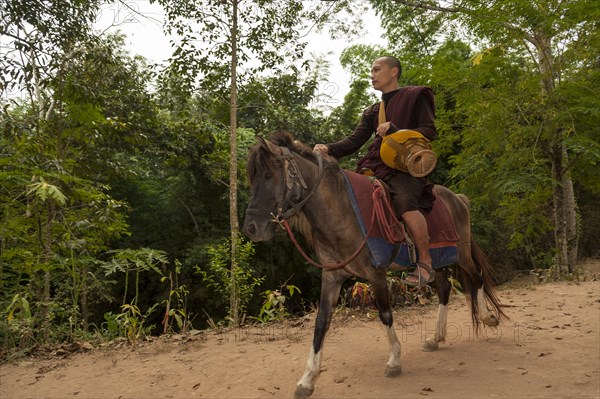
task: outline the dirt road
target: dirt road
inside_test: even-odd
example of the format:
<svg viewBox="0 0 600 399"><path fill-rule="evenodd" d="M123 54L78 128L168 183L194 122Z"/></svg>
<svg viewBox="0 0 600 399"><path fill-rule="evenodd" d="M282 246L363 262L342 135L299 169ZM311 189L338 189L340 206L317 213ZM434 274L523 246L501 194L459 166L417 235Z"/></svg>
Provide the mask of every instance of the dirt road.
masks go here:
<svg viewBox="0 0 600 399"><path fill-rule="evenodd" d="M496 329L486 329L479 338L473 334L467 305L463 297L453 296L450 307L447 342L435 353L420 352L420 343L433 332L437 315L437 306L433 304L395 312L395 324L402 343L403 373L399 377L385 378L383 374L388 354L388 343L375 312L363 313L339 311L326 340L322 369L313 398L481 398L486 397L529 398L600 398L600 280L586 282L538 284L531 282L500 288L499 295L510 319ZM2 399L19 398L292 398L297 380L301 377L312 338L314 315L283 326L228 331L222 333L204 332L191 337L175 337L145 342L134 348L125 343L74 354L64 359L26 360L0 366L0 395Z"/></svg>

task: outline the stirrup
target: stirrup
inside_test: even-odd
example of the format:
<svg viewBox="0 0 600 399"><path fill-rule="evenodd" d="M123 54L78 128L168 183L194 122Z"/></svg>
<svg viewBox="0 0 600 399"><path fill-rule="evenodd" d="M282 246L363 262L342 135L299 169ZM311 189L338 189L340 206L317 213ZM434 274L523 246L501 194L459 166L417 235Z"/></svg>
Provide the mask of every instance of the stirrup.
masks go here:
<svg viewBox="0 0 600 399"><path fill-rule="evenodd" d="M400 280L405 284L411 286L415 286L419 288L419 289L426 285L432 283L435 279L435 273L431 267L424 263L418 261L415 271L408 273L406 278ZM421 268L425 270L430 274L428 279L423 278L419 270Z"/></svg>

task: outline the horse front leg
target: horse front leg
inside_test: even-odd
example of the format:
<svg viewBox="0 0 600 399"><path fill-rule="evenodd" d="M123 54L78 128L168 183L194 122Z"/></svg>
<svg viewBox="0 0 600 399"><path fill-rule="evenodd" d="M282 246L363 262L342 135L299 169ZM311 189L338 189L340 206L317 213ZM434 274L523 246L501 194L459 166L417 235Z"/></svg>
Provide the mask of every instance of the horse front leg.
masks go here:
<svg viewBox="0 0 600 399"><path fill-rule="evenodd" d="M384 374L387 377L393 377L401 374L401 345L393 326L393 315L385 273L381 273L374 279L371 282L379 312L379 317L386 331L390 348L390 353Z"/></svg>
<svg viewBox="0 0 600 399"><path fill-rule="evenodd" d="M436 325L435 335L427 339L422 345L421 350L424 351L433 351L438 349L439 343L445 341L447 332L447 321L448 305L451 288L451 285L446 276L444 270L437 270L433 286L437 293L439 305L438 310L438 319Z"/></svg>
<svg viewBox="0 0 600 399"><path fill-rule="evenodd" d="M320 301L315 326L312 346L308 358L304 374L298 383L294 397L298 399L308 398L313 393L315 386L315 382L320 373L322 349L325 336L329 328L333 310L337 303L340 294L341 284L351 275L343 270L323 270L322 275L322 279Z"/></svg>

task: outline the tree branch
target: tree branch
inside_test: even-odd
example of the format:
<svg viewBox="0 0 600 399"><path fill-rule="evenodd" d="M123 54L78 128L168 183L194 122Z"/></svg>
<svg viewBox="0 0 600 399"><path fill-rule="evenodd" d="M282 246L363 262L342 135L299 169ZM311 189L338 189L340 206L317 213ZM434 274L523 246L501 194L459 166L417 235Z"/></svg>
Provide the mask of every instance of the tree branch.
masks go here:
<svg viewBox="0 0 600 399"><path fill-rule="evenodd" d="M410 7L414 8L418 8L427 10L451 13L470 12L471 10L459 7L443 7L441 6L428 4L424 2L417 2L402 0L393 0L394 2Z"/></svg>

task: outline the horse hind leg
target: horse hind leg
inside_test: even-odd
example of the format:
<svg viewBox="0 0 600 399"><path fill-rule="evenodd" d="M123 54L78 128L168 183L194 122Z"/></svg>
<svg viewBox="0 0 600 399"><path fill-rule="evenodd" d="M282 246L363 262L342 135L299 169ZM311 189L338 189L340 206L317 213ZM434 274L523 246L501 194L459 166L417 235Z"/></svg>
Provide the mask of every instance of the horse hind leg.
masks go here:
<svg viewBox="0 0 600 399"><path fill-rule="evenodd" d="M454 198L449 198L449 203L453 205L453 213L462 222L458 228L462 230L458 235L463 238L459 244L459 265L464 273L464 277L465 289L470 293L471 312L476 331L477 331L480 322L487 326L493 327L498 326L501 318L505 316L500 308L500 304L493 290L493 269L487 258L483 252L472 238L470 229L469 206L469 201L467 197L458 193ZM497 314L494 314L489 308L488 304L492 305ZM456 197L461 201L454 201Z"/></svg>
<svg viewBox="0 0 600 399"><path fill-rule="evenodd" d="M385 328L390 348L390 353L384 374L387 377L394 377L400 375L402 370L401 361L401 345L393 326L393 316L385 274L382 273L373 280L371 282L377 305L379 312L379 317Z"/></svg>
<svg viewBox="0 0 600 399"><path fill-rule="evenodd" d="M460 265L465 275L465 289L470 293L471 311L476 330L480 322L487 326L492 327L498 326L502 312L500 311L498 302L492 290L490 274L492 270L485 256L474 241L467 244L463 244L459 256L461 260ZM488 303L492 304L498 313L498 317L488 308Z"/></svg>
<svg viewBox="0 0 600 399"><path fill-rule="evenodd" d="M478 268L481 281L481 285L477 291L478 313L479 320L487 326L495 327L499 325L502 318L507 316L502 311L500 302L495 293L493 286L493 269L486 256L476 243L472 241L472 253L473 259ZM492 306L493 310L489 309L488 304Z"/></svg>
<svg viewBox="0 0 600 399"><path fill-rule="evenodd" d="M477 301L478 317L480 321L485 325L489 327L495 327L499 325L499 318L488 308L487 303L486 296L483 286L477 290Z"/></svg>
<svg viewBox="0 0 600 399"><path fill-rule="evenodd" d="M422 345L421 350L428 352L437 350L440 342L445 342L447 331L447 325L448 303L451 289L451 285L446 276L445 272L442 270L437 270L433 284L438 296L439 305L438 310L438 318L434 335L425 340Z"/></svg>

